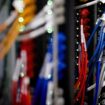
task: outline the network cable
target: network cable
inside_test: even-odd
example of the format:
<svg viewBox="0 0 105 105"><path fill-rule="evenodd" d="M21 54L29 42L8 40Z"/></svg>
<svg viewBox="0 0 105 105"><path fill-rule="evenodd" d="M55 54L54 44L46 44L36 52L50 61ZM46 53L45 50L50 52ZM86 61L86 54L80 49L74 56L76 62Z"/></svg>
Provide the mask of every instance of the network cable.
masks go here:
<svg viewBox="0 0 105 105"><path fill-rule="evenodd" d="M93 102L93 105L97 105L98 100L97 96L98 96L99 85L99 81L101 68L101 61L98 61L97 64L98 68L97 66L96 77L96 83L95 94Z"/></svg>
<svg viewBox="0 0 105 105"><path fill-rule="evenodd" d="M76 100L80 101L80 104L83 105L84 105L85 97L86 82L87 78L88 63L88 59L87 50L85 37L83 29L83 19L81 19L81 48L79 56L79 64L78 62L79 66L78 68L79 70L79 76L77 82L76 80L75 88L78 89L79 87L79 91L76 96Z"/></svg>
<svg viewBox="0 0 105 105"><path fill-rule="evenodd" d="M54 63L52 53L53 53L52 44L53 40L52 42L53 38L50 38L50 41L49 41L46 54L43 66L42 67L38 80L36 85L34 94L33 99L32 105L33 103L33 105L39 103L41 104L39 105L46 105L47 91L48 87L48 83L51 81L53 81L53 74L52 76L53 72L53 61ZM59 33L58 36L58 51L60 52L58 52L60 56L58 56L58 79L62 79L63 78L62 71L63 70L65 69L66 65L64 62L64 59L65 53L64 53L66 49L65 42L66 39L65 34L61 33ZM40 102L37 101L40 100ZM61 57L63 58L60 58Z"/></svg>

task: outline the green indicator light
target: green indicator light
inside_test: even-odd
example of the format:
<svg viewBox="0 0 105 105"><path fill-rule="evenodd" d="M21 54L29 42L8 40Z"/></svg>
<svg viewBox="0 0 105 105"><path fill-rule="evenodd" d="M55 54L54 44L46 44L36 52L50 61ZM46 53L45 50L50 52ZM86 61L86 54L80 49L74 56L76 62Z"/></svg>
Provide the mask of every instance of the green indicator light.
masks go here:
<svg viewBox="0 0 105 105"><path fill-rule="evenodd" d="M48 15L52 15L53 14L52 10L48 10L48 13L47 11Z"/></svg>
<svg viewBox="0 0 105 105"><path fill-rule="evenodd" d="M53 31L52 27L48 27L47 31L50 35Z"/></svg>
<svg viewBox="0 0 105 105"><path fill-rule="evenodd" d="M54 4L53 3L52 0L50 0L46 3L50 6Z"/></svg>

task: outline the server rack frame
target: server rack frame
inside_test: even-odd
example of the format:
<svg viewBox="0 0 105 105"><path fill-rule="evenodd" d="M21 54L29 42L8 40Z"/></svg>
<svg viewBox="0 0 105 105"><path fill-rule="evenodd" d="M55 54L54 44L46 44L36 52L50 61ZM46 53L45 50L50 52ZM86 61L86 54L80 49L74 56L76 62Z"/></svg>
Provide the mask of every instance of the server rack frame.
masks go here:
<svg viewBox="0 0 105 105"><path fill-rule="evenodd" d="M75 76L74 78L75 64L75 30L74 32L75 26L75 8L74 10L75 6L75 0L66 0L66 24L65 22L66 26L67 41L67 46L68 46L67 50L69 51L67 51L68 61L67 59L68 63L68 87L69 87L68 91L69 95L68 93L69 97L69 101L68 99L69 103L67 104L72 105L74 104L73 98L74 100L74 82Z"/></svg>

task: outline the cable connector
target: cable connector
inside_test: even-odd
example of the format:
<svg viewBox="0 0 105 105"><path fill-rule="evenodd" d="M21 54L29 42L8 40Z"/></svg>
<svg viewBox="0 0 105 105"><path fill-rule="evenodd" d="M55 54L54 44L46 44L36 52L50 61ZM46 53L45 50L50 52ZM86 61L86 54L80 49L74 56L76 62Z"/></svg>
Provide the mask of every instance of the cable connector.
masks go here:
<svg viewBox="0 0 105 105"><path fill-rule="evenodd" d="M101 18L100 19L105 22L105 13L103 13Z"/></svg>
<svg viewBox="0 0 105 105"><path fill-rule="evenodd" d="M13 6L19 13L23 12L24 7L25 9L25 5L23 1L24 0L14 0L13 2Z"/></svg>
<svg viewBox="0 0 105 105"><path fill-rule="evenodd" d="M101 26L105 26L105 13L103 13L101 17L97 19L96 23L97 25L99 21L102 21L100 25Z"/></svg>
<svg viewBox="0 0 105 105"><path fill-rule="evenodd" d="M102 60L103 54L103 50L100 55L99 61L101 62Z"/></svg>

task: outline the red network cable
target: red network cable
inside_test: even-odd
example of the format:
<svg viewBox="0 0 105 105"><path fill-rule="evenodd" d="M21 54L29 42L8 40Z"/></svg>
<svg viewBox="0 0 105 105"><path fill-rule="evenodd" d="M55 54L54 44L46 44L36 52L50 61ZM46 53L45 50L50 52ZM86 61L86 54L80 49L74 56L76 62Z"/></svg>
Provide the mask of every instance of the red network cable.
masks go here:
<svg viewBox="0 0 105 105"><path fill-rule="evenodd" d="M90 13L89 9L85 8L80 11L80 16L82 17L79 17L83 19L84 32L86 40L88 39L90 32L90 26L89 25L90 21L89 17Z"/></svg>
<svg viewBox="0 0 105 105"><path fill-rule="evenodd" d="M35 64L36 59L35 48L36 50L35 41L33 40L26 40L28 41L23 41L21 44L21 50L25 50L27 54L27 77L28 75L31 79L34 75L34 71L36 67L36 62Z"/></svg>
<svg viewBox="0 0 105 105"><path fill-rule="evenodd" d="M90 21L90 19L86 17L86 18L83 19L83 25L87 25Z"/></svg>
<svg viewBox="0 0 105 105"><path fill-rule="evenodd" d="M16 67L13 75L12 84L12 91L11 89L12 93L12 105L31 105L31 100L30 87L29 89L30 84L30 80L26 73L27 73L27 66L26 68L27 64L26 66L27 62L27 56L26 55L28 54L24 54L27 52L22 51L21 54L21 58L18 58L16 63Z"/></svg>
<svg viewBox="0 0 105 105"><path fill-rule="evenodd" d="M90 13L89 9L85 8L81 10L80 13L81 18L87 18L90 14Z"/></svg>
<svg viewBox="0 0 105 105"><path fill-rule="evenodd" d="M75 89L79 89L79 91L77 95L76 96L76 100L80 102L82 104L80 105L84 105L85 96L85 92L86 86L85 88L86 84L87 75L88 67L88 59L86 45L85 36L83 30L83 19L81 19L81 46L80 44L81 48L79 56L78 64L79 64L78 68L79 72L79 76L77 81L75 85Z"/></svg>
<svg viewBox="0 0 105 105"><path fill-rule="evenodd" d="M26 82L27 80L26 81L27 77L21 77L23 78L19 78L19 80L15 81L13 81L12 88L12 105L31 105L31 97L28 87L29 84ZM20 83L19 84L19 82L20 82Z"/></svg>

